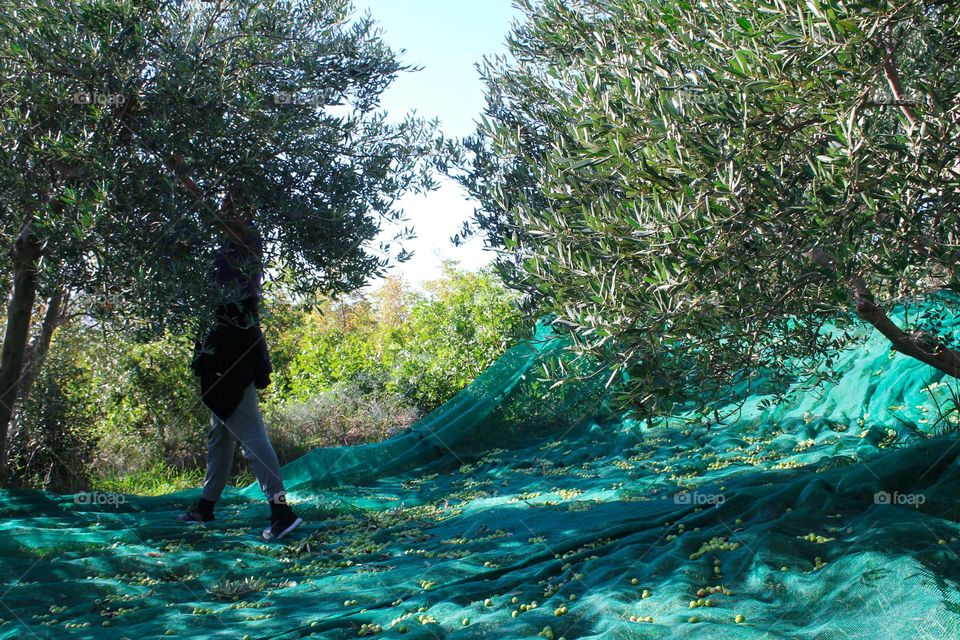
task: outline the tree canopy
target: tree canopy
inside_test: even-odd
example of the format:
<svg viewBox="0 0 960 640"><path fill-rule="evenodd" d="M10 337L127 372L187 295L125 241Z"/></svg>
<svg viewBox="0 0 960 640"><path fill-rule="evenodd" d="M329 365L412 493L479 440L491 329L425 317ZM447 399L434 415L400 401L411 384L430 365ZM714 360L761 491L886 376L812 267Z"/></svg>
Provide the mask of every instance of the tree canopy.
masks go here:
<svg viewBox="0 0 960 640"><path fill-rule="evenodd" d="M483 64L488 106L476 136L468 140L460 179L481 202L472 226L505 252L499 264L512 285L528 292L579 336L582 350L603 355L615 371L628 371L632 382L629 399L653 410L682 398L709 404L711 394L764 367L775 377L822 376L821 363L852 337L844 329L853 297L859 315L882 331L897 348L957 376L955 353L929 336L905 333L886 319L881 303L940 288L960 289L957 271L960 153L960 6L953 2L857 0L691 2L684 0L546 0L520 3L527 17L508 37L509 55ZM820 330L827 319L840 324L837 332Z"/></svg>
<svg viewBox="0 0 960 640"><path fill-rule="evenodd" d="M141 0L19 1L0 2L0 103L5 111L0 129L0 187L4 209L0 237L9 247L28 221L42 249L40 287L63 284L107 303L106 309L156 321L189 320L203 307L206 268L221 239L216 220L220 196L230 187L236 206L252 214L266 241L267 262L299 291L333 293L353 290L383 272L389 261L406 257L396 246L372 247L383 222L403 219L395 200L407 190L431 187L427 161L434 145L434 127L412 118L394 125L377 109L379 97L397 73L407 69L381 40L371 18L353 16L349 0L284 0L221 2ZM170 166L175 155L203 193L200 200L181 189Z"/></svg>
<svg viewBox="0 0 960 640"><path fill-rule="evenodd" d="M0 368L0 481L4 473L5 435L18 396L27 393L67 298L85 305L87 313L135 325L156 336L169 325L200 332L224 293L208 275L213 257L224 239L223 217L253 220L263 240L268 273L284 275L286 285L299 295L338 294L356 289L409 255L390 241L371 247L384 223L404 220L396 200L407 191L433 188L431 162L440 143L433 124L409 117L395 125L378 108L380 95L397 74L408 69L382 41L370 17L354 17L350 0L77 0L0 0L0 204L1 283L11 286ZM36 297L48 300L39 338L27 349ZM394 238L400 242L412 233L404 228Z"/></svg>

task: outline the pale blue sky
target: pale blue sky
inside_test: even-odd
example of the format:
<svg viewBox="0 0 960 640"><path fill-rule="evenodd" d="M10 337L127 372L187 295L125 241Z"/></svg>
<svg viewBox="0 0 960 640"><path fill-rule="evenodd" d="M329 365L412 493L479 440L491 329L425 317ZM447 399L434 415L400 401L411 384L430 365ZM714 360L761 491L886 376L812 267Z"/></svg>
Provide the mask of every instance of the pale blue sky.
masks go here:
<svg viewBox="0 0 960 640"><path fill-rule="evenodd" d="M381 107L398 118L413 110L423 117L440 119L442 132L449 137L460 137L471 134L484 105L482 84L474 65L485 55L504 52L504 41L513 19L520 17L520 12L512 7L511 0L354 0L358 16L368 10L382 29L384 40L395 50L406 50L401 55L402 62L423 68L419 72L401 74L384 94ZM482 242L478 237L463 247L453 247L449 241L475 207L454 182L444 180L441 189L430 194L405 198L400 202L418 236L417 240L405 243L406 249L415 251L415 257L403 265L397 265L393 271L415 285L438 276L441 259L448 258L458 260L464 268L475 269L490 261L493 254L482 250Z"/></svg>

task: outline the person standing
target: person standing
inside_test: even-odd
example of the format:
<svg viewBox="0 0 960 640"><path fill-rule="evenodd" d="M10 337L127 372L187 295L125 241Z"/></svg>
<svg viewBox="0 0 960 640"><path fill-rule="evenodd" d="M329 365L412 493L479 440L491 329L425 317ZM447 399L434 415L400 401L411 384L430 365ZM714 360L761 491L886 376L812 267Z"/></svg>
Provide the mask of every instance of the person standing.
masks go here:
<svg viewBox="0 0 960 640"><path fill-rule="evenodd" d="M238 441L270 506L270 525L262 532L265 540L281 540L303 523L287 503L278 458L267 433L258 404L256 391L269 385L272 370L269 354L259 320L262 273L262 241L250 215L238 214L229 190L216 217L223 233L223 243L213 265L212 274L222 293L213 328L198 345L191 366L200 381L202 402L212 413L207 437L207 468L200 499L177 519L187 522L205 522L214 520L213 509L229 478L235 446ZM172 164L184 187L196 196L201 197L200 190L184 172L182 162L176 156Z"/></svg>

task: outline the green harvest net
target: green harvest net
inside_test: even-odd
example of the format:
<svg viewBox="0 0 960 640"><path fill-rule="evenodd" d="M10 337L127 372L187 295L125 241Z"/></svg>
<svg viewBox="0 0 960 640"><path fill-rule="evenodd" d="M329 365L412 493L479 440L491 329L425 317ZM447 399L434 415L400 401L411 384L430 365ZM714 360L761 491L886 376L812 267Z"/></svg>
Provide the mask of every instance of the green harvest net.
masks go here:
<svg viewBox="0 0 960 640"><path fill-rule="evenodd" d="M838 382L772 407L750 396L737 421L722 429L595 419L599 384L565 385L543 396L536 368L562 345L542 331L534 341L513 348L457 397L400 435L376 445L316 450L283 467L291 501L308 522L286 544L265 544L257 538L268 513L256 486L226 492L214 523L190 526L172 518L198 495L196 490L154 498L94 494L60 495L36 491L2 491L0 638L155 638L167 636L250 638L628 638L848 639L960 638L960 500L960 448L953 437L931 435L949 388L939 373L916 361L893 353L878 334L834 361ZM960 321L948 320L943 331L960 333Z"/></svg>

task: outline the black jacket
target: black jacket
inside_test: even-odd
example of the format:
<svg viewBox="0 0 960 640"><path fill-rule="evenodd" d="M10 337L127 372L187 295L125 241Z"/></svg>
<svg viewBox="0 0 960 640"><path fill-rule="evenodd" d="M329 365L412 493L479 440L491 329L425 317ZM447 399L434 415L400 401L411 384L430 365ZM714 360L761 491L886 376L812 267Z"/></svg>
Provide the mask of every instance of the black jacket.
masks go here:
<svg viewBox="0 0 960 640"><path fill-rule="evenodd" d="M260 327L258 309L262 271L261 245L254 229L242 243L226 242L216 259L211 275L221 286L222 302L217 309L215 326L202 341L197 343L192 368L200 380L202 402L221 420L227 420L235 410L246 388L252 383L260 390L269 385L272 367L265 339Z"/></svg>

